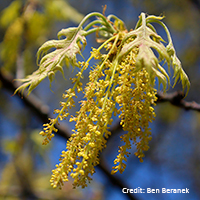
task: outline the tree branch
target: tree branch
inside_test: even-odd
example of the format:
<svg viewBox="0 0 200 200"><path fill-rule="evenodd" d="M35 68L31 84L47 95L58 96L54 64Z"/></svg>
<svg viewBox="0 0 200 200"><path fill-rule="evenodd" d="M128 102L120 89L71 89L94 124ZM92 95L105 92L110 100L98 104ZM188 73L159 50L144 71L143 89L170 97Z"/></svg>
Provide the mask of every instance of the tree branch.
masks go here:
<svg viewBox="0 0 200 200"><path fill-rule="evenodd" d="M19 92L19 93L18 97L22 97L21 98L27 107L29 107L39 118L43 123L47 123L49 118L49 110L48 106L43 104L39 99L32 94L31 94L28 96ZM107 169L106 165L102 159L100 163L97 167L101 169L109 180L111 180L109 181L120 188L120 189L125 188L130 188L120 179L115 176L111 175L110 170ZM11 75L0 70L0 80L4 88L5 88L13 93L17 89L19 85L17 82L13 82L13 79ZM60 124L59 126L56 125L57 130L58 128L58 132L56 134L67 140L68 140L71 134L71 132L68 127ZM136 200L136 197L132 195L134 194L128 193L126 193L127 197L131 200Z"/></svg>
<svg viewBox="0 0 200 200"><path fill-rule="evenodd" d="M200 1L198 0L189 0L193 5L199 9L200 12Z"/></svg>
<svg viewBox="0 0 200 200"><path fill-rule="evenodd" d="M158 99L156 103L169 102L173 105L184 109L187 110L192 110L200 112L200 104L197 103L193 101L194 102L188 102L184 100L184 96L183 92L178 91L173 93L167 94L167 93L165 94L161 92L157 92L159 93L157 95Z"/></svg>

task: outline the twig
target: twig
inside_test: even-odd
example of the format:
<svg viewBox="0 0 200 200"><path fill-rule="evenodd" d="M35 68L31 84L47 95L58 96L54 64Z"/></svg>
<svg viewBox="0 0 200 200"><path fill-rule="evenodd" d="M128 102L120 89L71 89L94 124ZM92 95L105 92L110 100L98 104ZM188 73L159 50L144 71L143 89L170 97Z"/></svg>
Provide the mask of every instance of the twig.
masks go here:
<svg viewBox="0 0 200 200"><path fill-rule="evenodd" d="M157 95L158 99L156 103L169 102L173 105L184 109L187 110L192 110L200 112L200 104L197 103L193 101L194 102L188 102L183 99L184 97L184 96L183 92L178 91L173 93L167 94L167 93L165 94L161 92L157 92L159 93Z"/></svg>
<svg viewBox="0 0 200 200"><path fill-rule="evenodd" d="M199 0L190 0L190 2L194 4L194 6L198 8L200 11L200 4Z"/></svg>

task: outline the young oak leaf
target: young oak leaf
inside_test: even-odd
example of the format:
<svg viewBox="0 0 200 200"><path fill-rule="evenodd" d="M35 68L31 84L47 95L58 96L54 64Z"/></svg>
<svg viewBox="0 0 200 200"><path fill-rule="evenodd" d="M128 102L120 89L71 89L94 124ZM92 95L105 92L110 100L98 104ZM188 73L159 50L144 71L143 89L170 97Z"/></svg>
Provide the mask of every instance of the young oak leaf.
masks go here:
<svg viewBox="0 0 200 200"><path fill-rule="evenodd" d="M170 41L166 48L168 52L169 56L170 55L172 62L172 66L174 70L174 74L173 78L175 78L173 87L175 86L179 78L180 78L180 79L182 83L183 90L187 87L186 95L185 95L186 97L189 91L190 86L190 82L188 77L184 71L181 65L181 63L177 56L176 57L176 53L173 45Z"/></svg>
<svg viewBox="0 0 200 200"><path fill-rule="evenodd" d="M64 60L68 60L73 66L78 66L77 62L76 61L76 55L77 53L81 54L81 48L79 42L83 42L82 43L84 47L86 44L86 39L84 35L85 31L79 28L70 28L66 29L62 29L58 34L58 38L62 37L63 36L67 38L56 40L51 40L44 43L39 49L37 53L37 61L39 58L41 54L42 57L39 64L39 69L35 71L35 72L23 79L16 79L24 83L19 87L17 89L15 92L22 90L22 92L23 92L25 88L29 87L28 90L28 94L44 79L48 76L50 83L54 80L53 79L55 72L60 71L63 75L63 71L62 64ZM54 48L56 49L49 53L46 52L51 49ZM48 54L44 55L43 57L44 52Z"/></svg>
<svg viewBox="0 0 200 200"><path fill-rule="evenodd" d="M159 81L163 83L164 89L166 89L167 84L167 80L169 83L169 77L164 68L159 65L160 61L165 59L169 65L170 63L170 58L166 49L166 47L160 42L164 40L152 30L143 23L139 28L130 32L125 36L124 40L125 40L131 37L135 39L134 40L123 47L119 55L119 57L121 57L126 54L130 52L133 48L137 48L138 52L136 59L136 68L135 70L136 72L144 68L147 70L150 75L152 84L156 75L157 76ZM155 49L159 54L159 58L156 57L152 49Z"/></svg>

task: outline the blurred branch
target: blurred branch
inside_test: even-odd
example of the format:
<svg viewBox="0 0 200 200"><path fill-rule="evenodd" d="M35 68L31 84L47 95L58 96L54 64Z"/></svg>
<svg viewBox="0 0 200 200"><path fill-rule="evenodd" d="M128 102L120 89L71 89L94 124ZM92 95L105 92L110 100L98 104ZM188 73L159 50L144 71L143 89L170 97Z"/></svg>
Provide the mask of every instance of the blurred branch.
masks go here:
<svg viewBox="0 0 200 200"><path fill-rule="evenodd" d="M192 110L200 112L200 104L197 103L193 101L194 102L188 102L184 100L184 96L183 92L178 91L176 92L167 94L167 93L158 92L157 96L158 98L157 102L155 103L169 102L173 105L184 109L187 110Z"/></svg>
<svg viewBox="0 0 200 200"><path fill-rule="evenodd" d="M200 1L198 0L189 0L190 2L194 4L194 6L198 8L200 11Z"/></svg>
<svg viewBox="0 0 200 200"><path fill-rule="evenodd" d="M48 106L43 104L35 95L31 94L28 97L26 94L18 93L18 97L22 97L21 98L27 107L29 107L39 118L43 123L48 123L49 121L49 108ZM11 91L13 93L20 84L16 82L14 82L13 77L8 73L6 73L1 70L0 71L0 80L4 88ZM70 131L69 131L68 127L62 126L64 125L59 125L59 131L58 135L66 139L71 135ZM55 127L58 128L58 126Z"/></svg>
<svg viewBox="0 0 200 200"><path fill-rule="evenodd" d="M50 116L49 115L49 109L47 105L45 105L34 95L32 93L28 96L25 94L20 93L22 92L18 92L18 97L22 97L21 98L27 107L28 107L40 118L43 123L47 123ZM0 80L3 87L4 88L12 92L13 94L16 89L17 89L19 85L18 83L13 81L13 77L11 75L0 70ZM112 183L120 188L120 189L125 188L130 188L120 179L115 176L111 175L110 171L107 168L102 159L100 163L98 166L104 173L106 176L110 181ZM62 137L67 140L68 140L71 134L71 132L68 127L60 124L59 126L55 125L58 130L59 131L55 134ZM136 196L135 198L132 193L126 193L127 197L131 200L136 200ZM116 127L112 130L118 129L120 127Z"/></svg>

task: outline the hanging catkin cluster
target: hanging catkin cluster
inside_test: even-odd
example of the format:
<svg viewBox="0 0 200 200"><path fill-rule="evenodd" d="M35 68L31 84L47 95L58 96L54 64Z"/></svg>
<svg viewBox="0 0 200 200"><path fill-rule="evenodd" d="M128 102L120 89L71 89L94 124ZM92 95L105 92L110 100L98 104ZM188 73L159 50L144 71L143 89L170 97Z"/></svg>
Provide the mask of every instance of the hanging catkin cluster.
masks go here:
<svg viewBox="0 0 200 200"><path fill-rule="evenodd" d="M161 21L163 17L150 16L146 16L142 13L134 30L128 31L125 27L124 23L114 15L105 16L99 13L91 13L85 17L77 28L70 28L61 30L58 34L59 39L64 36L64 39L48 41L40 47L38 54L46 52L53 47L57 49L44 55L40 61L40 68L31 75L21 81L25 83L16 90L23 90L29 86L29 94L47 75L52 82L55 72L59 70L63 73L62 65L64 61L69 62L78 69L76 77L72 78L73 87L66 90L63 96L60 109L54 109L57 115L55 119L50 119L50 123L44 124L44 129L39 133L45 137L43 144L47 144L51 140L57 130L54 125L60 120L66 119L70 114L70 109L74 104L77 93L83 91L84 97L80 104L80 109L75 116L70 116L69 122L75 122L75 127L71 136L67 143L66 150L63 150L60 158L60 162L53 171L52 177L50 181L53 187L62 186L64 181L68 181L69 175L74 179L74 187L79 186L86 187L95 171L95 166L99 164L99 157L101 152L106 146L107 140L111 133L109 130L113 121L112 117L118 115L124 133L121 137L122 142L119 148L117 157L114 161L113 174L118 171L121 173L125 170L127 157L130 153L131 146L135 144L136 148L135 155L143 162L144 152L149 149L149 142L151 139L151 132L149 125L154 119L155 115L154 108L156 100L155 78L162 84L165 91L170 80L168 74L160 63L166 63L174 69L175 85L179 77L182 82L183 88L189 89L190 84L187 76L183 70L174 50L170 34L165 24ZM80 53L81 47L86 45L86 36L94 32L96 32L98 42L102 43L98 49L92 48L91 54L88 60L83 62L76 62L76 54ZM164 46L162 38L157 34L155 29L151 23L156 23L161 25L166 32L168 39L168 45ZM82 73L88 68L90 68L89 77L89 81L83 89L82 84ZM97 16L97 20L91 22L83 29L83 25L91 16ZM91 59L98 59L99 63L94 66L90 66ZM155 55L153 49L158 52L159 58ZM101 51L104 47L106 53L102 54Z"/></svg>

